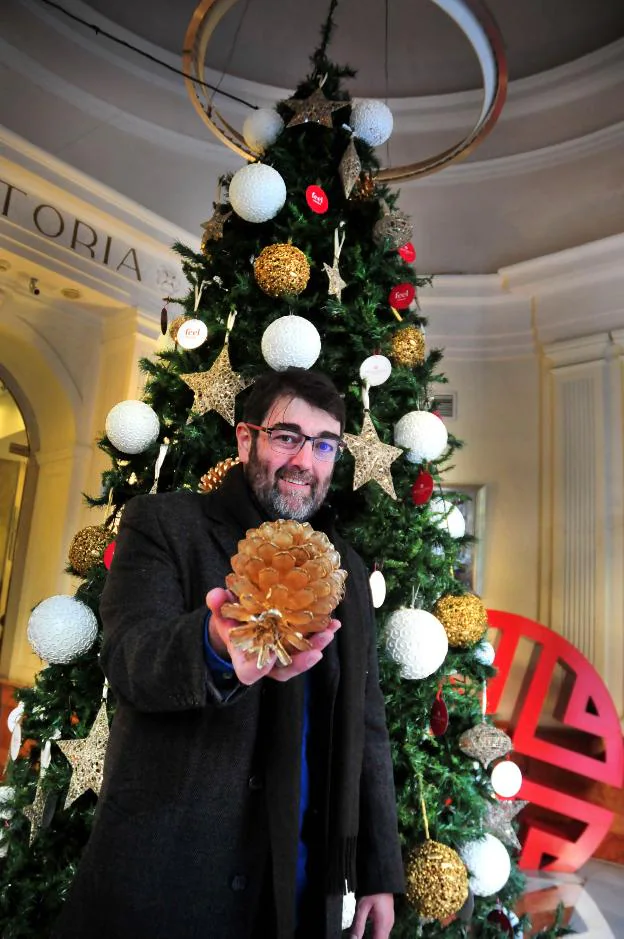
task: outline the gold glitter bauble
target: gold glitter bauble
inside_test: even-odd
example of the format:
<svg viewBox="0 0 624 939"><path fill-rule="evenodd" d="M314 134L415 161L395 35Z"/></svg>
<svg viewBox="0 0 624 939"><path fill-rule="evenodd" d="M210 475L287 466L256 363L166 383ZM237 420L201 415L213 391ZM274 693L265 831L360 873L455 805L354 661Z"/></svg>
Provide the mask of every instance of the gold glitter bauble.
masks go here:
<svg viewBox="0 0 624 939"><path fill-rule="evenodd" d="M458 853L447 845L428 839L412 853L406 865L407 898L412 907L423 917L441 920L458 912L464 904L469 894L468 872Z"/></svg>
<svg viewBox="0 0 624 939"><path fill-rule="evenodd" d="M310 268L307 258L301 250L290 244L274 244L265 247L254 262L254 273L257 284L268 295L274 297L281 297L297 295L305 289L308 283L310 275Z"/></svg>
<svg viewBox="0 0 624 939"><path fill-rule="evenodd" d="M192 318L185 315L180 315L173 320L169 326L169 334L172 340L175 342L177 341L177 335L180 328L187 320Z"/></svg>
<svg viewBox="0 0 624 939"><path fill-rule="evenodd" d="M84 577L94 565L102 560L103 553L107 546L113 539L113 534L104 528L96 526L90 526L78 532L74 537L69 549L68 557L71 567Z"/></svg>
<svg viewBox="0 0 624 939"><path fill-rule="evenodd" d="M238 457L229 457L224 460L219 462L200 478L199 492L209 493L219 488L228 472L241 461Z"/></svg>
<svg viewBox="0 0 624 939"><path fill-rule="evenodd" d="M224 604L221 611L223 616L232 618L244 624L231 630L229 636L235 646L257 657L258 668L262 668L274 653L281 664L288 665L291 661L290 650L304 651L311 647L305 636L325 629L344 592L346 572L340 569L340 556L324 532L315 531L308 523L279 519L248 531L245 538L238 543L238 552L231 560L233 572L226 577L226 586L237 596L237 602Z"/></svg>
<svg viewBox="0 0 624 939"><path fill-rule="evenodd" d="M387 212L383 217L376 222L373 228L373 240L380 246L386 246L390 249L396 249L410 241L413 235L413 227L410 218L404 213L398 210L393 210Z"/></svg>
<svg viewBox="0 0 624 939"><path fill-rule="evenodd" d="M469 647L481 639L487 628L487 612L480 598L474 594L469 593L461 596L445 595L437 601L432 612L444 626L450 646L458 647Z"/></svg>
<svg viewBox="0 0 624 939"><path fill-rule="evenodd" d="M395 364L407 367L412 368L423 363L425 359L425 338L422 330L414 326L407 326L394 333L392 339L392 347L391 356Z"/></svg>

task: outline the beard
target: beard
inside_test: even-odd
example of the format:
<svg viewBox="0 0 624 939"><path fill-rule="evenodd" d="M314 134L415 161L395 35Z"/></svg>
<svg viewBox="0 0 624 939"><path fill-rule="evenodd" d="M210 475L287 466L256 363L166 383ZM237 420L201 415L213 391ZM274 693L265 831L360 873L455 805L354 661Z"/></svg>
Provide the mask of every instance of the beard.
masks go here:
<svg viewBox="0 0 624 939"><path fill-rule="evenodd" d="M272 473L264 462L258 458L255 440L252 445L248 462L243 466L247 481L261 507L272 521L279 518L296 520L300 522L307 521L318 511L326 496L330 485L331 477L324 483L320 483L312 473L284 466ZM281 492L278 485L279 479L287 479L295 482L304 483L308 486L300 492L293 490L287 494Z"/></svg>

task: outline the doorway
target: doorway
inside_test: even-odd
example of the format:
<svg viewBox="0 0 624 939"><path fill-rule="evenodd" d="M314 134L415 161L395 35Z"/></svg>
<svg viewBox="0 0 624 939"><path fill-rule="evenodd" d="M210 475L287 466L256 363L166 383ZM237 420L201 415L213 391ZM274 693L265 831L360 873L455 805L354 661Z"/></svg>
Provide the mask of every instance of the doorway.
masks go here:
<svg viewBox="0 0 624 939"><path fill-rule="evenodd" d="M29 441L23 416L13 396L4 383L0 379L0 648L3 640L17 534L29 456Z"/></svg>

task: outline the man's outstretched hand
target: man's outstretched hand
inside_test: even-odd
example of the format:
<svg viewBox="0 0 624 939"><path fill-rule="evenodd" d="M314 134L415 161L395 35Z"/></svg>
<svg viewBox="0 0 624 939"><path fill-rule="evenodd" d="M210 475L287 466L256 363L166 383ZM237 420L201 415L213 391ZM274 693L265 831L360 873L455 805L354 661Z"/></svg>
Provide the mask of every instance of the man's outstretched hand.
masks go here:
<svg viewBox="0 0 624 939"><path fill-rule="evenodd" d="M329 645L341 624L337 619L332 619L327 629L308 637L312 648L305 651L292 653L292 663L287 666L280 666L274 653L263 668L258 669L255 658L234 647L229 638L230 629L242 625L235 620L221 617L221 608L225 602L234 602L235 598L231 592L221 588L214 588L206 594L206 604L212 615L209 621L209 637L213 650L222 658L230 661L241 684L252 685L264 676L280 681L286 681L310 669L322 659L323 650Z"/></svg>

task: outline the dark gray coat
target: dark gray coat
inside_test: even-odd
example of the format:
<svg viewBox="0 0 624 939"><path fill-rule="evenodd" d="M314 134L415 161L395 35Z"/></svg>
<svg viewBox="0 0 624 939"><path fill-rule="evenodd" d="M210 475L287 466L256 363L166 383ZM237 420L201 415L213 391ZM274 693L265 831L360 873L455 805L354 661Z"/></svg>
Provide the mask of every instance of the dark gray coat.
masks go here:
<svg viewBox="0 0 624 939"><path fill-rule="evenodd" d="M93 830L55 937L59 939L189 939L291 939L294 934L294 892L298 826L301 714L279 705L288 685L265 679L248 688L235 685L229 696L219 691L204 662L203 643L206 591L223 583L245 528L216 494L177 493L134 498L125 509L114 560L101 603L104 637L101 661L118 703L106 758L104 780ZM358 631L366 668L360 668L365 736L361 770L358 869L360 894L403 891L403 875L397 832L392 776L382 696L379 690L372 607L367 596L368 622L343 622L342 630ZM323 671L329 713L344 664L333 641L316 670ZM326 897L324 937L334 939L340 935L341 897ZM267 932L263 894L269 873L275 887L277 920ZM289 738L296 743L286 771L278 753Z"/></svg>

